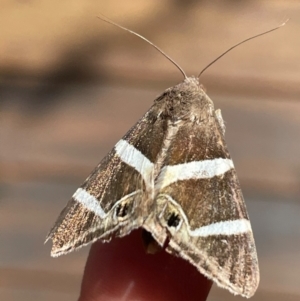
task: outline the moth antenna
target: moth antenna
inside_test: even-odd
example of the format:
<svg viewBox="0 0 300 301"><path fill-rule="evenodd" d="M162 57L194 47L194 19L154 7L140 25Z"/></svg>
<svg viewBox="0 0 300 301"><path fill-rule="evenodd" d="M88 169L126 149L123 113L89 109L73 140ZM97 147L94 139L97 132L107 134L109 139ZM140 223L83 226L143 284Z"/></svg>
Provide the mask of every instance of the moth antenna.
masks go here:
<svg viewBox="0 0 300 301"><path fill-rule="evenodd" d="M131 30L116 23L111 20L105 16L103 14L103 17L96 17L103 21L115 26L128 32L136 36L150 44L153 47L158 51L166 58L177 67L184 77L186 80L187 76L183 69L169 56L162 50L157 46L147 39L141 35Z"/></svg>
<svg viewBox="0 0 300 301"><path fill-rule="evenodd" d="M288 18L287 20L280 25L267 31L261 33L250 37L238 43L231 47L227 50L224 52L210 63L199 73L198 78L199 79L200 77L206 69L207 69L213 64L221 58L226 54L238 46L248 41L253 39L271 32L276 30L284 26L289 20Z"/></svg>

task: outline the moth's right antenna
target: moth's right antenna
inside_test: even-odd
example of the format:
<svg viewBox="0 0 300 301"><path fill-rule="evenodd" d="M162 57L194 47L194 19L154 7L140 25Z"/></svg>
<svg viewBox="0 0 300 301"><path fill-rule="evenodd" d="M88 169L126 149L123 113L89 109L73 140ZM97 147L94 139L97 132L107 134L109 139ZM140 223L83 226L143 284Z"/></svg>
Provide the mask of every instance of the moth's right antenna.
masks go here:
<svg viewBox="0 0 300 301"><path fill-rule="evenodd" d="M104 17L96 17L103 21L115 26L128 32L142 39L147 42L157 50L166 58L171 62L177 67L184 77L186 80L187 76L183 69L170 57L162 50L157 46L147 39L141 35L118 24L114 22L108 18L106 16L102 15Z"/></svg>
<svg viewBox="0 0 300 301"><path fill-rule="evenodd" d="M213 64L230 51L237 47L238 46L248 41L253 39L271 32L276 30L284 26L289 20L288 18L287 20L280 25L276 27L264 32L251 37L244 40L231 47L227 50L224 52L210 63L199 73L198 78L200 78L200 77L206 69L207 69Z"/></svg>

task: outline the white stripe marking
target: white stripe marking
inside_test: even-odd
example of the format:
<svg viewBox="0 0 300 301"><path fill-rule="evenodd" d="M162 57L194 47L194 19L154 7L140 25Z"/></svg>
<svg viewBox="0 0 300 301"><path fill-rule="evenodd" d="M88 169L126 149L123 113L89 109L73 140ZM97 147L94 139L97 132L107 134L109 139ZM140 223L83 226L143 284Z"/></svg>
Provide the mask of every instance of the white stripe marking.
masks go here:
<svg viewBox="0 0 300 301"><path fill-rule="evenodd" d="M189 231L190 235L193 236L199 236L204 237L212 235L232 235L245 233L250 232L252 232L251 226L249 220L243 219L238 219L240 220L236 220L224 221L215 223L208 225L192 230Z"/></svg>
<svg viewBox="0 0 300 301"><path fill-rule="evenodd" d="M85 190L82 188L78 188L74 194L73 197L74 199L86 207L86 208L102 218L105 218L107 214L105 213L100 204L98 200L93 196Z"/></svg>
<svg viewBox="0 0 300 301"><path fill-rule="evenodd" d="M221 175L228 171L234 167L232 160L230 159L216 158L218 159L199 161L195 161L176 165L170 166L165 166L162 170L157 181L157 189L161 189L179 180L198 179L203 179L210 178Z"/></svg>
<svg viewBox="0 0 300 301"><path fill-rule="evenodd" d="M115 203L108 213L105 213L99 202L96 197L93 196L88 192L82 188L78 188L76 192L74 193L73 197L76 201L80 203L89 210L93 212L97 215L101 217L102 219L106 217L116 206L124 200L136 194L142 192L139 190L135 191L127 195L126 195Z"/></svg>
<svg viewBox="0 0 300 301"><path fill-rule="evenodd" d="M115 150L116 152L123 162L134 168L141 174L144 179L146 183L146 185L151 185L151 180L153 172L154 166L154 164L145 156L138 150L133 146L126 141L121 139L115 146Z"/></svg>

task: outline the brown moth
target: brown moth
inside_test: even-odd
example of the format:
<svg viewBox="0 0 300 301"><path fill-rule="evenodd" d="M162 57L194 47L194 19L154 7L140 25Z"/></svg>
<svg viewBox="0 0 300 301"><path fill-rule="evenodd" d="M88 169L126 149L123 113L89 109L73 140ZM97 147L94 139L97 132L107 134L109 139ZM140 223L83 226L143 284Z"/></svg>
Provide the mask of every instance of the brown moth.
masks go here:
<svg viewBox="0 0 300 301"><path fill-rule="evenodd" d="M121 237L140 227L149 232L158 245L165 248L167 252L186 259L204 275L232 293L248 297L252 296L256 290L259 282L259 270L256 250L250 223L237 175L224 138L225 128L220 109L215 111L213 102L204 91L199 83L199 78L187 77L183 70L156 46L142 37L162 53L177 66L184 76L184 81L166 90L154 100L154 104L117 144L99 164L75 193L62 212L47 237L53 241L51 256L58 256L72 251L97 240L107 242L113 237Z"/></svg>

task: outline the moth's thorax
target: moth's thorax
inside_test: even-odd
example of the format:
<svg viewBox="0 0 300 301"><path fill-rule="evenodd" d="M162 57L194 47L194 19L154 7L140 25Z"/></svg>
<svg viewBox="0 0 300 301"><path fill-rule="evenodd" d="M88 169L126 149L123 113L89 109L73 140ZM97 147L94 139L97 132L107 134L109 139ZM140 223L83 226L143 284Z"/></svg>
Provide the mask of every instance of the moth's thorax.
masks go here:
<svg viewBox="0 0 300 301"><path fill-rule="evenodd" d="M214 108L213 103L203 90L197 78L189 77L182 82L168 89L160 96L155 100L155 104L159 107L160 115L164 116L170 119L175 122L181 120L188 120L196 122L200 122L207 121L213 116Z"/></svg>

